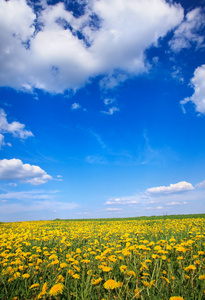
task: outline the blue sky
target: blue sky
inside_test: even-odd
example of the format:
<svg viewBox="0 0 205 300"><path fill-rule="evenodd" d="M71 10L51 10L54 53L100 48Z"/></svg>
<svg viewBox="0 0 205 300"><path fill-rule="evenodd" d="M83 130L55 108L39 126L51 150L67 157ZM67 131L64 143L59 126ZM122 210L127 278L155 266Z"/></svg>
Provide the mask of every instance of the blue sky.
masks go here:
<svg viewBox="0 0 205 300"><path fill-rule="evenodd" d="M48 1L0 0L0 203L0 221L16 221L63 218L131 217L138 216L201 213L205 212L205 78L205 0L189 1L140 0L108 0Z"/></svg>

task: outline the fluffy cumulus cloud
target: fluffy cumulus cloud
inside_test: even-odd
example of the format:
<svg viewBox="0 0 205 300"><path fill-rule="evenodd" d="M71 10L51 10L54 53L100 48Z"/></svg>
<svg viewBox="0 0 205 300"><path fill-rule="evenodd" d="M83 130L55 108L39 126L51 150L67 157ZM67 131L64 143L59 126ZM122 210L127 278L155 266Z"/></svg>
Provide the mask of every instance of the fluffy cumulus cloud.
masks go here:
<svg viewBox="0 0 205 300"><path fill-rule="evenodd" d="M111 88L129 78L147 70L145 52L151 45L157 45L159 38L163 38L167 33L181 23L183 19L183 9L179 4L168 2L164 0L146 0L142 1L128 0L96 0L85 2L84 13L77 16L72 12L67 10L63 2L55 5L49 5L43 0L44 8L38 6L38 10L34 10L31 2L24 0L0 0L0 37L1 41L0 50L0 86L7 86L17 89L25 89L31 92L35 87L53 93L61 93L67 90L80 88L92 78L99 75L103 76L101 84L106 87Z"/></svg>
<svg viewBox="0 0 205 300"><path fill-rule="evenodd" d="M0 180L8 180L6 181L17 180L23 182L31 183L33 185L40 185L46 183L47 181L52 179L53 178L49 175L43 170L38 166L28 164L24 164L21 160L17 159L13 159L7 160L9 159L2 159L4 160L0 160Z"/></svg>
<svg viewBox="0 0 205 300"><path fill-rule="evenodd" d="M191 183L189 183L185 181L182 181L175 184L171 184L168 186L162 186L150 188L147 189L146 192L149 195L153 195L151 196L158 195L162 195L167 194L178 193L193 190L194 188Z"/></svg>
<svg viewBox="0 0 205 300"><path fill-rule="evenodd" d="M10 124L7 120L7 116L3 109L0 109L0 147L7 144L7 145L11 146L10 145L9 143L5 143L3 134L8 133L12 134L14 137L22 139L25 139L33 136L33 133L30 131L25 129L25 125L16 121L14 121L11 123Z"/></svg>
<svg viewBox="0 0 205 300"><path fill-rule="evenodd" d="M205 114L205 64L203 65L202 65L195 70L193 78L191 80L191 86L193 87L194 91L193 95L184 99L180 102L182 105L184 110L184 104L185 104L190 101L193 103L194 103L196 111L200 113Z"/></svg>
<svg viewBox="0 0 205 300"><path fill-rule="evenodd" d="M205 44L204 43L205 39L203 34L205 27L205 12L200 8L195 8L187 14L185 19L175 31L173 39L169 43L173 51L178 52L185 48L189 48L193 45L196 45L197 49L198 48Z"/></svg>

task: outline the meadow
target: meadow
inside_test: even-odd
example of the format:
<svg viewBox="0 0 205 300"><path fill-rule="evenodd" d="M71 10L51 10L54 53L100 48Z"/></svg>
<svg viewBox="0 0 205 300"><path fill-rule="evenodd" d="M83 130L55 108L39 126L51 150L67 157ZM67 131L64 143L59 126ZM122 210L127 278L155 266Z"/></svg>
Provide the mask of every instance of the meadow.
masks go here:
<svg viewBox="0 0 205 300"><path fill-rule="evenodd" d="M205 215L192 215L188 216L171 216L122 219L74 220L34 221L26 222L0 223L0 299L16 300L45 299L70 300L78 299L109 300L113 299L124 300L138 299L165 300L188 300L194 299L198 300L205 299L205 236L204 232L205 226Z"/></svg>

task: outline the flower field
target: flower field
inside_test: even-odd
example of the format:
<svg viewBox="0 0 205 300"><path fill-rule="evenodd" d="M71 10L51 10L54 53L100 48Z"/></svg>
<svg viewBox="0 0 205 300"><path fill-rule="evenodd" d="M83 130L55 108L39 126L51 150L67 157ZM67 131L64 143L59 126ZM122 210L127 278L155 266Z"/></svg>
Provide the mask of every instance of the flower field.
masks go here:
<svg viewBox="0 0 205 300"><path fill-rule="evenodd" d="M170 218L164 219L134 220L104 220L68 221L64 220L48 221L38 221L0 224L0 299L16 300L37 299L97 299L101 300L120 299L141 299L172 300L205 299L205 236L204 232L205 224L205 218Z"/></svg>

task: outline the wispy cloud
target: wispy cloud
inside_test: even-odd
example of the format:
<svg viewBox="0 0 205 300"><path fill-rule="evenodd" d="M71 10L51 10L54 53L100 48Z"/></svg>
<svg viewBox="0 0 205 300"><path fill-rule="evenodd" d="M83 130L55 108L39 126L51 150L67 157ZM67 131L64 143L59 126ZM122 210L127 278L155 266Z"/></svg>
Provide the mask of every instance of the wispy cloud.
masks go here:
<svg viewBox="0 0 205 300"><path fill-rule="evenodd" d="M117 212L122 211L122 209L120 208L107 208L106 211Z"/></svg>
<svg viewBox="0 0 205 300"><path fill-rule="evenodd" d="M119 111L119 108L115 106L112 107L111 107L106 111L102 111L102 113L109 115L113 115L115 111L116 112Z"/></svg>
<svg viewBox="0 0 205 300"><path fill-rule="evenodd" d="M113 198L112 198L106 201L105 204L106 205L122 205L135 204L139 203L140 196L127 196L129 197Z"/></svg>
<svg viewBox="0 0 205 300"><path fill-rule="evenodd" d="M81 108L81 105L78 103L74 102L71 106L72 111L73 110L76 110Z"/></svg>
<svg viewBox="0 0 205 300"><path fill-rule="evenodd" d="M194 45L198 48L203 45L205 40L204 36L205 22L205 14L202 8L198 7L188 12L185 19L174 32L174 36L172 40L169 43L173 51L178 52L185 48L189 48L193 45Z"/></svg>
<svg viewBox="0 0 205 300"><path fill-rule="evenodd" d="M51 212L49 211L55 212L60 210L61 211L65 210L65 211L74 209L78 207L79 207L79 205L75 203L70 202L72 203L53 201L48 200L46 201L30 202L29 204L17 203L6 203L0 204L0 208L1 214L9 214L16 213L29 212L44 211Z"/></svg>
<svg viewBox="0 0 205 300"><path fill-rule="evenodd" d="M5 138L3 134L12 134L14 137L22 139L26 139L29 137L33 137L33 133L30 131L25 129L25 125L16 121L14 121L11 123L10 124L7 120L7 116L4 110L2 109L0 109L0 147L6 145L11 146L11 144L4 141L4 137Z"/></svg>
<svg viewBox="0 0 205 300"><path fill-rule="evenodd" d="M105 164L107 163L107 159L106 161L105 157L98 155L90 155L86 157L86 162L92 164L97 164L95 163L100 164Z"/></svg>
<svg viewBox="0 0 205 300"><path fill-rule="evenodd" d="M205 189L205 180L201 182L197 184L196 183L196 187L197 187Z"/></svg>

